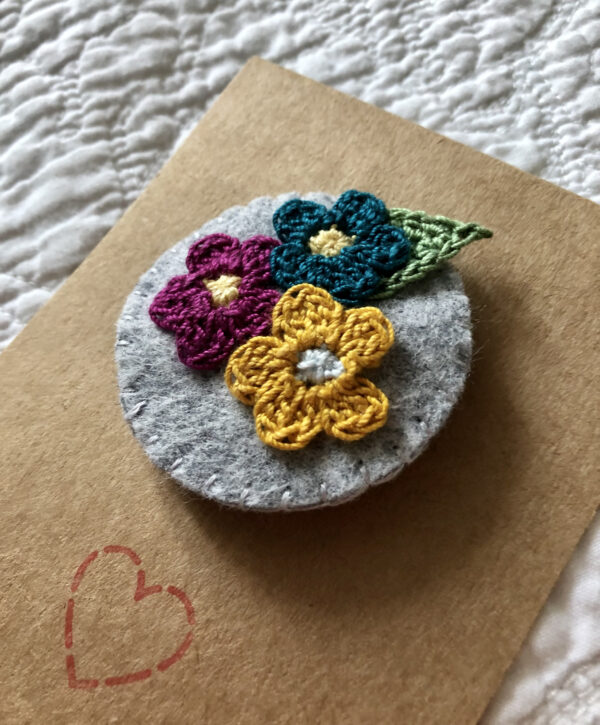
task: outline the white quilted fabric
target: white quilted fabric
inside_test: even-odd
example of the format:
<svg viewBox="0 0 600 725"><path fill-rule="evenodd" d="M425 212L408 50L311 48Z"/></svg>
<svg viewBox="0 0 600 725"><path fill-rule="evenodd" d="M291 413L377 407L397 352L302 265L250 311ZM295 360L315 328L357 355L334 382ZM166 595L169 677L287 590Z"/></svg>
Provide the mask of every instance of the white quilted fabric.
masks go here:
<svg viewBox="0 0 600 725"><path fill-rule="evenodd" d="M0 11L0 348L5 346L118 219L249 56L258 54L505 160L589 198L600 202L600 5L597 0L230 0L1 0ZM485 723L600 723L600 529L596 524L582 543L485 719Z"/></svg>

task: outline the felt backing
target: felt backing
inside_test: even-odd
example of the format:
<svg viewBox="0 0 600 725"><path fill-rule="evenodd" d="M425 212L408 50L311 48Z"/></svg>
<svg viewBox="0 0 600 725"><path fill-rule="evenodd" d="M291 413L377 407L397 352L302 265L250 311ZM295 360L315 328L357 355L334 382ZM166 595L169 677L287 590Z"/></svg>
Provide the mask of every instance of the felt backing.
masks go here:
<svg viewBox="0 0 600 725"><path fill-rule="evenodd" d="M365 373L388 397L391 405L386 425L352 444L319 434L304 450L280 452L262 443L255 433L252 410L235 399L224 384L223 371L202 373L188 368L177 357L173 334L157 327L148 316L148 307L156 294L172 276L185 273L185 258L190 245L198 238L219 231L243 240L257 234L274 236L272 213L295 194L256 198L249 205L230 208L164 253L143 277L128 298L118 323L116 349L120 397L126 419L151 460L190 490L231 506L260 510L303 509L338 503L356 496L369 487L392 478L420 454L445 421L464 384L471 358L470 308L457 272L448 266L424 280L409 286L399 296L376 304L393 324L396 340L377 369ZM336 197L314 192L305 197L331 207Z"/></svg>

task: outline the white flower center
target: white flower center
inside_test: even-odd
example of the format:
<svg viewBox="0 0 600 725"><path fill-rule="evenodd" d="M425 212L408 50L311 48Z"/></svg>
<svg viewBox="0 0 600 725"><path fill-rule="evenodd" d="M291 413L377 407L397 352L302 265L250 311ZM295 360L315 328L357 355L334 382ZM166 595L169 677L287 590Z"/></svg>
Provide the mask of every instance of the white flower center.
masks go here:
<svg viewBox="0 0 600 725"><path fill-rule="evenodd" d="M345 370L343 363L328 349L326 345L323 345L319 348L312 348L305 350L300 353L298 362L296 368L296 377L303 382L314 384L320 384L327 380L339 377Z"/></svg>

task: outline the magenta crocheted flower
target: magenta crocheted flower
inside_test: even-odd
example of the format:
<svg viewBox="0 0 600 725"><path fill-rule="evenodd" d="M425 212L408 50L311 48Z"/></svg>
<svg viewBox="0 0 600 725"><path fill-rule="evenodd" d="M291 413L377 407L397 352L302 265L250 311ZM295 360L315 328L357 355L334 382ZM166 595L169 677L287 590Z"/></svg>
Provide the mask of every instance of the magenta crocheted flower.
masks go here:
<svg viewBox="0 0 600 725"><path fill-rule="evenodd" d="M159 326L174 333L178 355L182 363L197 370L210 370L219 367L227 358L233 349L253 336L268 334L271 324L271 312L280 295L273 285L270 275L269 259L271 251L281 243L274 238L258 235L243 241L224 234L212 234L197 241L190 248L185 262L190 273L172 278L156 296L149 308L150 317Z"/></svg>

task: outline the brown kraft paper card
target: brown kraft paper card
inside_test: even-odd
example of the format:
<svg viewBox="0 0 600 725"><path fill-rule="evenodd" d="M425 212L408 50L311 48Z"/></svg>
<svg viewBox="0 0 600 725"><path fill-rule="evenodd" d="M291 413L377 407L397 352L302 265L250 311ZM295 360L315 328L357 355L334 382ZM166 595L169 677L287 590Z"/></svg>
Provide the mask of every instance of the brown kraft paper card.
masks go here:
<svg viewBox="0 0 600 725"><path fill-rule="evenodd" d="M213 723L475 723L487 705L600 501L597 444L598 365L597 234L600 210L596 205L438 135L256 58L248 63L153 182L82 265L1 357L1 576L3 584L0 721L4 723L192 722ZM373 192L391 206L402 206L482 224L494 231L494 238L468 246L456 260L472 303L476 352L464 395L447 425L426 452L398 478L339 508L294 514L260 514L228 510L188 494L149 461L120 413L114 358L115 325L126 298L140 276L163 251L226 208L265 194L317 190L338 193L350 187Z"/></svg>

